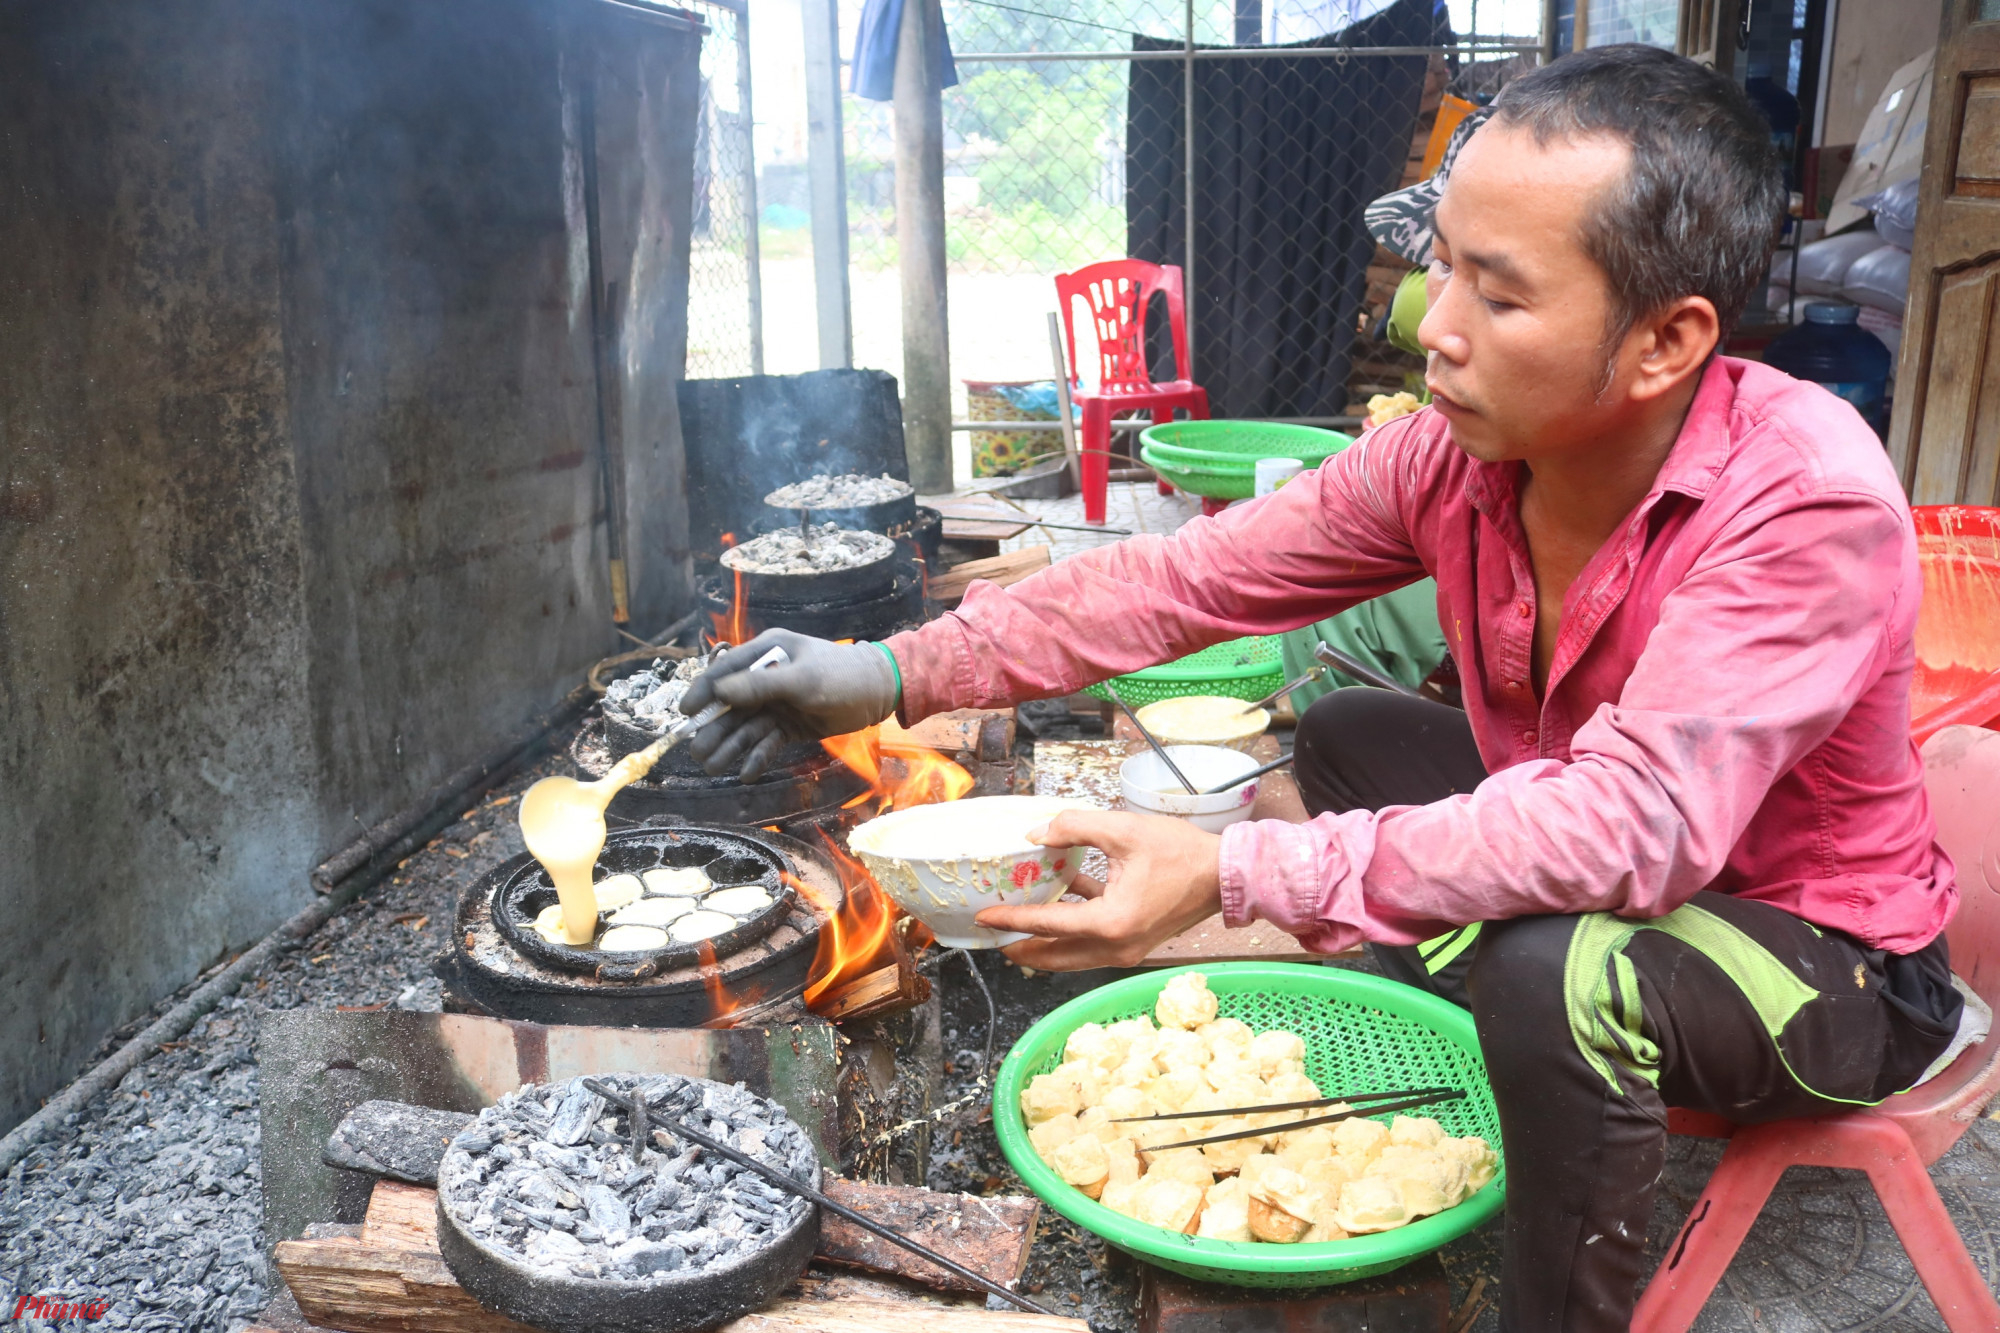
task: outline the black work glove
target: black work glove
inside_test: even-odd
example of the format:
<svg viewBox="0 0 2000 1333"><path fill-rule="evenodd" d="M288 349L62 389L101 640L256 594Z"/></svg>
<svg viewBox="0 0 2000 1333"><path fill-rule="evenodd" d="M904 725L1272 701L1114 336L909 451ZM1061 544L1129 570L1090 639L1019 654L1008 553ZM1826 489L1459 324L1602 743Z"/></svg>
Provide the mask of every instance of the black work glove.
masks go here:
<svg viewBox="0 0 2000 1333"><path fill-rule="evenodd" d="M700 730L689 743L690 752L709 774L720 776L734 767L744 782L760 777L784 745L849 733L882 721L899 703L898 674L883 650L869 643L841 644L775 628L717 657L681 698L679 709L691 717L716 700L728 704L731 710ZM774 645L784 648L792 660L753 673L745 670Z"/></svg>

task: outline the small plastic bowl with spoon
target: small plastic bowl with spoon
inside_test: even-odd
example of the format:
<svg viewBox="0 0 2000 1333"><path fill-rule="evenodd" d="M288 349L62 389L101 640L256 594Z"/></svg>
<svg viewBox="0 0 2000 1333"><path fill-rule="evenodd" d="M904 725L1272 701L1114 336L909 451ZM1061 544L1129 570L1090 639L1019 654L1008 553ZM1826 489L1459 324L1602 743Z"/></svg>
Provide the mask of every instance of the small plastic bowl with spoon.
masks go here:
<svg viewBox="0 0 2000 1333"><path fill-rule="evenodd" d="M1129 756L1121 766L1120 777L1125 807L1132 812L1163 814L1181 818L1204 830L1215 833L1250 816L1260 784L1253 779L1211 794L1190 794L1158 754L1149 750ZM1164 748L1199 793L1250 775L1261 766L1253 756L1234 749L1213 745L1169 745Z"/></svg>

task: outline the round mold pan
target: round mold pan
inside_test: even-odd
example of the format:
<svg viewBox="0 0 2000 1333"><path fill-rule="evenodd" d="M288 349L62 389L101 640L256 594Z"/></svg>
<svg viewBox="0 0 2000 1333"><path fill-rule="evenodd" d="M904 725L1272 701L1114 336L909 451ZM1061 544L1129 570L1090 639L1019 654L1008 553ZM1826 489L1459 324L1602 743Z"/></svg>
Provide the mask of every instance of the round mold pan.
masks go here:
<svg viewBox="0 0 2000 1333"><path fill-rule="evenodd" d="M779 854L754 841L717 831L687 829L677 841L661 847L656 830L635 829L610 832L597 862L598 881L623 872L638 875L654 867L704 868L716 888L755 883L772 895L770 905L719 936L653 951L609 954L545 940L531 925L538 913L559 899L543 868L525 853L496 887L492 901L494 926L513 947L542 966L608 980L636 980L700 962L703 957L724 958L769 933L792 910L793 891L784 879L785 866ZM601 910L600 923L610 914Z"/></svg>
<svg viewBox="0 0 2000 1333"><path fill-rule="evenodd" d="M775 524L759 525L762 530L773 530L789 525L796 526L803 518L815 525L832 522L842 529L873 532L892 537L909 530L918 518L918 507L913 494L869 505L838 507L817 507L807 510L797 507L766 505L779 519Z"/></svg>
<svg viewBox="0 0 2000 1333"><path fill-rule="evenodd" d="M754 606L798 606L835 602L858 603L889 593L902 562L892 541L888 550L879 557L864 564L813 573L785 574L738 571L722 561L721 576L732 583L739 575L744 596Z"/></svg>
<svg viewBox="0 0 2000 1333"><path fill-rule="evenodd" d="M811 1205L795 1224L762 1247L720 1264L629 1281L553 1276L482 1242L460 1227L444 1204L461 1156L448 1151L440 1166L437 1212L439 1249L446 1265L462 1287L487 1308L550 1333L700 1333L767 1306L804 1273L820 1238L820 1211ZM820 1166L808 1154L792 1166L808 1170L807 1182L817 1189L821 1183Z"/></svg>

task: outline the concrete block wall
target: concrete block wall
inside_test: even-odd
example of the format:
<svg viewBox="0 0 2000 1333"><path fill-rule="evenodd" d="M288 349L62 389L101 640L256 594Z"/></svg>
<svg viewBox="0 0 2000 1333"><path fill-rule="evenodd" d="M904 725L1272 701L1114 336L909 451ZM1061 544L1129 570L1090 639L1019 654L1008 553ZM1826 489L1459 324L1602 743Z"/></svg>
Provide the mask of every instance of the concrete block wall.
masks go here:
<svg viewBox="0 0 2000 1333"><path fill-rule="evenodd" d="M20 923L22 947L0 950L0 1127L14 1124L72 1075L106 1033L304 904L309 867L549 705L617 641L610 625L607 520L627 535L635 624L654 629L690 605L680 439L671 390L683 367L696 36L596 0L480 0L435 7L384 0L79 0L67 5L0 4L0 919ZM593 132L603 106L621 119L607 142Z"/></svg>

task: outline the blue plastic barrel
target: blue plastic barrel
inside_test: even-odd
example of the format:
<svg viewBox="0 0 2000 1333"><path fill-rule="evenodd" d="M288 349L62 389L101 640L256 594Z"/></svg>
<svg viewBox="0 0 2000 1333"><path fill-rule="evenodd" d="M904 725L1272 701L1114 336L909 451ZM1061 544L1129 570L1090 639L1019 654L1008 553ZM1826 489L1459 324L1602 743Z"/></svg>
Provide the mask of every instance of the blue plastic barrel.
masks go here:
<svg viewBox="0 0 2000 1333"><path fill-rule="evenodd" d="M1839 303L1817 302L1805 306L1805 322L1773 340L1766 349L1764 362L1799 379L1815 382L1852 404L1877 434L1886 437L1888 421L1887 382L1892 369L1890 351L1877 337L1858 326L1859 307Z"/></svg>

